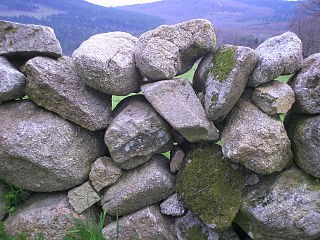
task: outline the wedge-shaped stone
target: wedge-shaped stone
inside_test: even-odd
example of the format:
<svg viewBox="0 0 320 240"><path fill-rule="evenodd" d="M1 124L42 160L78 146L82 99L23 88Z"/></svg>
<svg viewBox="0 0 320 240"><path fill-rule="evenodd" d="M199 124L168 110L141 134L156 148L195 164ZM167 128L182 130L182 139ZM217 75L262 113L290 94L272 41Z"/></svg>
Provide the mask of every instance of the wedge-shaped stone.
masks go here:
<svg viewBox="0 0 320 240"><path fill-rule="evenodd" d="M43 56L58 57L62 56L62 50L60 45L58 41L52 28L49 27L30 24L23 24L5 21L0 21L0 55L9 56L27 57L29 58L37 56Z"/></svg>
<svg viewBox="0 0 320 240"><path fill-rule="evenodd" d="M213 123L206 116L204 109L194 91L190 82L186 79L176 79L172 80L165 80L143 85L141 89L147 99L155 109L166 121L190 142L209 141L217 140L219 137L219 133Z"/></svg>
<svg viewBox="0 0 320 240"><path fill-rule="evenodd" d="M142 95L140 95L127 98L118 104L118 105L114 112L115 117L113 119L105 134L105 142L109 150L112 159L124 169L130 169L142 164L150 159L153 154L160 153L168 151L172 148L170 128L169 126L155 111Z"/></svg>
<svg viewBox="0 0 320 240"><path fill-rule="evenodd" d="M168 159L161 155L154 155L151 160L142 166L129 172L125 175L109 188L104 191L101 203L104 209L106 209L110 215L119 215L121 216L133 212L150 205L158 202L167 198L175 192L175 186L174 175L170 172Z"/></svg>
<svg viewBox="0 0 320 240"><path fill-rule="evenodd" d="M191 69L191 68L196 61L208 53L212 52L215 49L216 39L213 27L211 23L204 19L196 19L170 26L166 25L161 26L155 29L142 34L137 44L137 49L135 53L135 57L137 66L144 77L151 81L167 79L171 79L176 76L184 73Z"/></svg>
<svg viewBox="0 0 320 240"><path fill-rule="evenodd" d="M236 223L254 239L275 240L312 240L319 239L320 235L320 213L319 209L320 203L320 182L305 174L300 170L293 168L276 176L274 175L267 176L258 184L248 188L244 194L242 201L241 208L235 220Z"/></svg>
<svg viewBox="0 0 320 240"><path fill-rule="evenodd" d="M159 206L153 205L126 216L120 218L118 223L116 222L110 224L106 226L103 230L103 235L106 240L112 240L116 239L127 240L131 240L135 239L140 240L154 240L158 239L165 240L176 240L176 239L173 233L173 228L169 220L159 212ZM117 233L117 226L119 226L119 236Z"/></svg>
<svg viewBox="0 0 320 240"><path fill-rule="evenodd" d="M107 128L111 115L111 96L97 91L87 86L81 78L76 73L73 60L67 57L63 57L56 60L51 58L37 57L28 61L25 66L25 70L27 77L26 93L30 98L34 102L38 105L43 107L58 114L64 118L74 122L85 128L94 131Z"/></svg>
<svg viewBox="0 0 320 240"><path fill-rule="evenodd" d="M185 214L186 210L183 203L178 195L176 193L174 194L165 200L160 204L161 213L165 214L166 215L177 216L181 216Z"/></svg>
<svg viewBox="0 0 320 240"><path fill-rule="evenodd" d="M16 102L0 104L0 175L12 184L23 189L38 192L47 192L67 190L84 182L88 177L91 165L93 161L104 153L105 149L102 138L97 133L93 133L75 124L65 120L57 115L37 106L30 101L18 101Z"/></svg>

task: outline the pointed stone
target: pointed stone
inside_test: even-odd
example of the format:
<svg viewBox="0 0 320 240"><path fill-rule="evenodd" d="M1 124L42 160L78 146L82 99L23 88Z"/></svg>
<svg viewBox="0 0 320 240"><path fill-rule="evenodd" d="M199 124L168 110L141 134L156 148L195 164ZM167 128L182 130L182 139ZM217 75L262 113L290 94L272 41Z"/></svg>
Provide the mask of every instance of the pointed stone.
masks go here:
<svg viewBox="0 0 320 240"><path fill-rule="evenodd" d="M185 214L186 210L183 203L178 195L176 193L174 194L165 200L160 204L161 213L166 215L177 216L181 216Z"/></svg>

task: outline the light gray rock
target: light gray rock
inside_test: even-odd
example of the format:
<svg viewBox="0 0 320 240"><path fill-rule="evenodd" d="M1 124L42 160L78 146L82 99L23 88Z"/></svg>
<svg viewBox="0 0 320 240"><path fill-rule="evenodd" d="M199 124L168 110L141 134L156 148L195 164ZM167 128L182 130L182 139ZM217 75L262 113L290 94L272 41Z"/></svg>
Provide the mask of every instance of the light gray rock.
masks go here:
<svg viewBox="0 0 320 240"><path fill-rule="evenodd" d="M252 96L252 100L254 104L258 107L264 112L270 115L280 114L281 113L285 113L289 111L295 101L294 93L291 87L285 83L283 83L276 81L272 81L268 83L258 86L254 91Z"/></svg>
<svg viewBox="0 0 320 240"><path fill-rule="evenodd" d="M224 156L235 162L243 165L250 170L260 174L269 174L276 171L280 171L291 164L292 154L290 148L291 144L283 125L280 119L274 118L264 113L250 101L251 96L251 92L245 92L231 112L229 116L221 138L222 149Z"/></svg>
<svg viewBox="0 0 320 240"><path fill-rule="evenodd" d="M70 204L76 212L80 214L89 208L96 203L100 201L100 197L88 181L81 185L68 191L68 193L67 197Z"/></svg>
<svg viewBox="0 0 320 240"><path fill-rule="evenodd" d="M161 26L155 29L142 34L137 44L137 48L135 54L136 64L142 75L151 81L167 79L171 79L176 76L184 73L191 69L191 68L196 61L208 53L213 52L215 48L216 40L215 33L212 24L208 21L204 19L195 19L189 21L170 26L166 25Z"/></svg>
<svg viewBox="0 0 320 240"><path fill-rule="evenodd" d="M204 100L204 105L206 112L208 118L214 121L222 121L230 111L242 94L244 90L249 77L256 65L258 60L258 55L253 49L246 47L227 45L219 47L214 53L203 58L196 71L193 82L196 91L205 93Z"/></svg>
<svg viewBox="0 0 320 240"><path fill-rule="evenodd" d="M109 215L117 215L121 216L138 210L165 199L175 192L175 179L173 174L169 170L169 163L167 158L161 155L154 155L151 160L135 170L130 171L109 188L104 191L101 201L103 208L107 210Z"/></svg>
<svg viewBox="0 0 320 240"><path fill-rule="evenodd" d="M67 190L84 182L88 177L92 162L103 154L105 150L102 138L97 133L93 133L77 125L63 119L57 115L41 108L37 106L30 101L18 101L16 102L0 104L0 175L10 183L26 190L37 192L47 192Z"/></svg>
<svg viewBox="0 0 320 240"><path fill-rule="evenodd" d="M289 80L289 84L292 88L295 94L296 101L293 107L294 111L299 113L318 114L320 113L320 85L319 81L320 75L320 53L312 55L305 59L301 70Z"/></svg>
<svg viewBox="0 0 320 240"><path fill-rule="evenodd" d="M56 59L42 57L37 57L28 61L25 66L25 71L27 78L26 92L30 99L38 105L43 107L50 111L55 112L64 118L76 123L85 128L94 131L107 128L111 115L111 96L99 92L87 86L81 78L76 73L74 63L72 59L68 57L63 57L56 60Z"/></svg>
<svg viewBox="0 0 320 240"><path fill-rule="evenodd" d="M58 41L52 28L49 27L30 24L23 24L0 20L0 55L9 56L18 56L31 58L37 56L43 56L58 57L62 56L62 50L60 45Z"/></svg>
<svg viewBox="0 0 320 240"><path fill-rule="evenodd" d="M303 59L302 54L302 44L300 40L295 33L290 32L286 32L278 36L268 39L257 47L256 51L259 56L258 64L257 65L250 77L247 84L249 86L255 86L263 84L275 79L276 78L281 75L287 75L293 73L301 68Z"/></svg>
<svg viewBox="0 0 320 240"><path fill-rule="evenodd" d="M112 121L105 134L105 142L109 150L112 159L124 169L130 169L142 164L150 159L153 154L169 151L172 147L170 128L168 124L160 117L142 95L129 97L120 102L114 112L115 116Z"/></svg>
<svg viewBox="0 0 320 240"><path fill-rule="evenodd" d="M127 240L135 240L133 239L142 240L154 240L158 239L165 240L176 240L173 232L173 228L170 222L166 217L161 214L158 206L153 205L126 216L120 218L118 223L114 222L110 224L103 229L103 235L106 240L112 240L116 239ZM120 229L119 234L119 238L117 238L117 226L118 224Z"/></svg>
<svg viewBox="0 0 320 240"><path fill-rule="evenodd" d="M25 88L26 80L24 75L16 69L14 67L5 57L0 57L0 102L2 102L17 99L15 98L23 97L25 94Z"/></svg>
<svg viewBox="0 0 320 240"><path fill-rule="evenodd" d="M5 227L8 231L8 234L13 236L18 237L21 232L27 235L32 239L36 239L37 234L43 233L44 239L57 240L62 240L66 236L62 234L58 235L58 233L74 230L75 226L74 218L80 219L83 221L89 221L89 214L85 214L79 215L73 210L67 199L66 193L38 193L33 195L21 206L12 214L9 217L5 222Z"/></svg>
<svg viewBox="0 0 320 240"><path fill-rule="evenodd" d="M160 204L161 213L166 215L177 216L181 216L185 214L186 212L186 208L185 208L183 203L177 194L176 193L174 194L165 200Z"/></svg>
<svg viewBox="0 0 320 240"><path fill-rule="evenodd" d="M112 32L108 33L98 34L91 37L80 45L80 46L72 55L75 61L78 74L83 78L88 85L98 90L108 94L117 95L122 95L124 96L130 93L139 91L140 85L142 78L138 70L135 65L134 54L136 43L138 39L127 33L121 32Z"/></svg>
<svg viewBox="0 0 320 240"><path fill-rule="evenodd" d="M291 124L288 131L292 144L292 148L293 152L294 160L297 165L307 173L317 178L320 178L320 118L320 114L316 115L297 115L291 119Z"/></svg>
<svg viewBox="0 0 320 240"><path fill-rule="evenodd" d="M108 186L114 183L122 176L123 172L120 167L118 167L116 163L109 157L103 157L99 158L92 164L91 169L89 176L91 183L96 190L99 191Z"/></svg>
<svg viewBox="0 0 320 240"><path fill-rule="evenodd" d="M8 191L8 190L3 181L0 181L0 221L2 221L6 214L6 204L7 204L5 199L3 199L3 197Z"/></svg>
<svg viewBox="0 0 320 240"><path fill-rule="evenodd" d="M167 80L150 83L143 85L141 89L146 98L159 114L174 128L190 142L208 141L217 140L219 137L219 132L211 121L206 117L204 109L194 91L190 82L186 79L175 79L173 80Z"/></svg>
<svg viewBox="0 0 320 240"><path fill-rule="evenodd" d="M235 220L236 223L254 239L275 240L312 240L319 239L320 235L320 213L319 209L320 203L320 183L296 168L293 168L278 175L271 175L267 177L257 185L248 188L243 197L241 208Z"/></svg>
<svg viewBox="0 0 320 240"><path fill-rule="evenodd" d="M170 152L170 156L171 160L170 165L170 171L174 173L180 169L182 167L185 155L185 154L182 149L178 146L175 146Z"/></svg>

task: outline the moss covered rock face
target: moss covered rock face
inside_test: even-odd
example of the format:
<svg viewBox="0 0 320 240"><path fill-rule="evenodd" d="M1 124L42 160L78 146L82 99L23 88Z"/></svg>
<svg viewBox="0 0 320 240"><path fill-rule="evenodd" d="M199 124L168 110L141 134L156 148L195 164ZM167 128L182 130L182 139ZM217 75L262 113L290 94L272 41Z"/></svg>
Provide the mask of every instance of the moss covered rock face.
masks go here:
<svg viewBox="0 0 320 240"><path fill-rule="evenodd" d="M219 146L203 146L188 153L186 157L187 162L183 169L179 172L177 183L177 191L188 208L197 216L209 227L216 230L225 230L229 228L236 214L240 207L241 196L241 192L244 186L244 174L241 170L233 168L227 160L223 160L221 150Z"/></svg>

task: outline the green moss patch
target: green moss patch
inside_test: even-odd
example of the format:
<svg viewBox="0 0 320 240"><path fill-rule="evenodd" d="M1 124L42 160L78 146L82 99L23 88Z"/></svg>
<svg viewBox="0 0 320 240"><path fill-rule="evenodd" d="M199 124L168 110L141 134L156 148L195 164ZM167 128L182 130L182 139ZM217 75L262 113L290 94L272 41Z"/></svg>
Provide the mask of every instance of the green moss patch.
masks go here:
<svg viewBox="0 0 320 240"><path fill-rule="evenodd" d="M17 32L17 28L13 27L15 26L10 25L3 30L5 32L9 32L16 33Z"/></svg>
<svg viewBox="0 0 320 240"><path fill-rule="evenodd" d="M213 63L213 67L211 70L211 72L213 76L213 78L218 80L221 82L225 81L230 73L234 66L236 49L232 47L221 47L214 53L212 61Z"/></svg>
<svg viewBox="0 0 320 240"><path fill-rule="evenodd" d="M182 198L187 207L207 225L211 225L214 230L225 230L229 228L239 209L240 209L241 197L241 192L244 187L244 179L245 175L243 171L239 169L232 168L229 162L222 159L221 147L217 145L210 146L204 146L188 153L186 157L187 163L178 175L177 184L177 189L178 193Z"/></svg>
<svg viewBox="0 0 320 240"><path fill-rule="evenodd" d="M196 225L186 230L186 238L189 240L208 240L208 238L207 234L206 234L202 232L201 227L200 225Z"/></svg>

